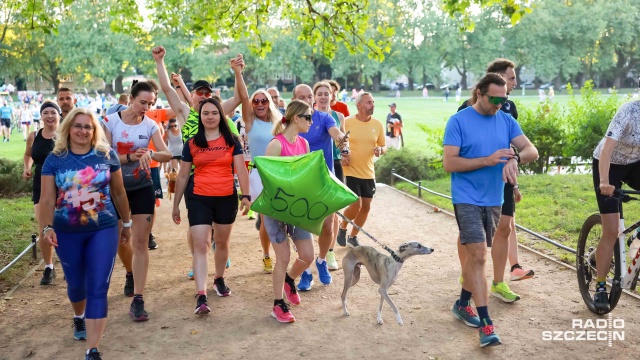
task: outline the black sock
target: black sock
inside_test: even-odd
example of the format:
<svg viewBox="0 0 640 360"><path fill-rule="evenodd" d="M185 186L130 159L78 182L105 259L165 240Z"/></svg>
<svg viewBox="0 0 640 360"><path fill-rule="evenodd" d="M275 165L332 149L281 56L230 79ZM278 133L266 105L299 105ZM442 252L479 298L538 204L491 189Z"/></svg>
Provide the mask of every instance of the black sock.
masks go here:
<svg viewBox="0 0 640 360"><path fill-rule="evenodd" d="M137 299L141 300L143 299L143 295L141 294L134 294L134 300L139 300Z"/></svg>
<svg viewBox="0 0 640 360"><path fill-rule="evenodd" d="M330 247L329 252L333 252L334 250L335 249L331 248Z"/></svg>
<svg viewBox="0 0 640 360"><path fill-rule="evenodd" d="M492 321L489 317L488 310L487 306L483 306L481 307L477 307L477 312L482 324L485 325L492 325Z"/></svg>
<svg viewBox="0 0 640 360"><path fill-rule="evenodd" d="M516 268L520 268L521 266L517 263L512 266L510 271L513 272Z"/></svg>
<svg viewBox="0 0 640 360"><path fill-rule="evenodd" d="M274 302L274 306L285 305L285 303L283 299L275 299Z"/></svg>
<svg viewBox="0 0 640 360"><path fill-rule="evenodd" d="M289 276L288 273L286 273L285 278L285 282L289 283L294 282L294 279Z"/></svg>
<svg viewBox="0 0 640 360"><path fill-rule="evenodd" d="M470 304L471 296L472 298L472 293L462 288L459 301L458 300L458 305L461 306L467 306Z"/></svg>
<svg viewBox="0 0 640 360"><path fill-rule="evenodd" d="M128 277L133 275L132 272L127 272L126 275Z"/></svg>

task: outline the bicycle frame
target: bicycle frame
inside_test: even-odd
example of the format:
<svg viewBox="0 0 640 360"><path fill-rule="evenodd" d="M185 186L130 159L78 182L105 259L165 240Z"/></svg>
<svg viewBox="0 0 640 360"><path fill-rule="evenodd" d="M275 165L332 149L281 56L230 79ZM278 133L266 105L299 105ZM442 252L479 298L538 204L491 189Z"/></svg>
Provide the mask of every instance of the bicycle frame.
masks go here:
<svg viewBox="0 0 640 360"><path fill-rule="evenodd" d="M640 269L640 247L633 256L631 263L627 268L626 259L626 236L633 232L636 229L640 227L640 220L625 230L624 220L621 216L619 223L619 233L618 237L619 249L619 257L621 261L621 269L626 269L625 273L621 275L621 287L624 289L630 289Z"/></svg>

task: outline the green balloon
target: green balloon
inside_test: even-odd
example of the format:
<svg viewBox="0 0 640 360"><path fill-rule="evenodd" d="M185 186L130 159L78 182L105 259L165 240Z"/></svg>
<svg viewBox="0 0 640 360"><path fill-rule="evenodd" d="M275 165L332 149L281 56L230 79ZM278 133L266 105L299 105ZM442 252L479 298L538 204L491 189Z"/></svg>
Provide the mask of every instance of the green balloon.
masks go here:
<svg viewBox="0 0 640 360"><path fill-rule="evenodd" d="M316 235L320 235L323 222L326 217L358 200L358 196L336 178L327 168L322 151L318 150L305 155L284 157L258 156L254 160L263 184L263 191L253 203L250 209L259 213L294 226L298 226Z"/></svg>

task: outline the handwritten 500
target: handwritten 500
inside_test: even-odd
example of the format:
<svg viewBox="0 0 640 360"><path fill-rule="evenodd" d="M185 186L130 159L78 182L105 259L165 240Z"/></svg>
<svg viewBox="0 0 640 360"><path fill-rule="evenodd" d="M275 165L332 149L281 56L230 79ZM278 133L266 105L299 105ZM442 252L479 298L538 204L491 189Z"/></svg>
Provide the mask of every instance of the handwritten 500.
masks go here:
<svg viewBox="0 0 640 360"><path fill-rule="evenodd" d="M310 220L316 220L325 216L329 210L325 204L321 202L317 202L310 206L309 201L305 198L286 193L282 188L277 188L276 193L271 201L271 207L278 212L285 212L288 210L289 214L294 217L305 217Z"/></svg>

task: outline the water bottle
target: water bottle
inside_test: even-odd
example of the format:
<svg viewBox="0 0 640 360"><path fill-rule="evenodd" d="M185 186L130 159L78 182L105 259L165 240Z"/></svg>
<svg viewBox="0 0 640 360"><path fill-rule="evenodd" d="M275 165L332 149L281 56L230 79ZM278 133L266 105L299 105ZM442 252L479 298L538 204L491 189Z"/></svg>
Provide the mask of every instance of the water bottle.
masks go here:
<svg viewBox="0 0 640 360"><path fill-rule="evenodd" d="M636 255L638 250L640 247L640 240L638 237L639 231L640 233L640 228L639 228L634 231L633 238L633 240L629 248L629 257L633 259Z"/></svg>

